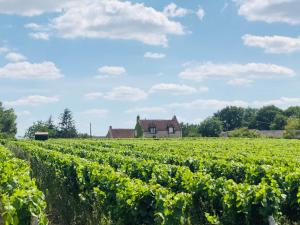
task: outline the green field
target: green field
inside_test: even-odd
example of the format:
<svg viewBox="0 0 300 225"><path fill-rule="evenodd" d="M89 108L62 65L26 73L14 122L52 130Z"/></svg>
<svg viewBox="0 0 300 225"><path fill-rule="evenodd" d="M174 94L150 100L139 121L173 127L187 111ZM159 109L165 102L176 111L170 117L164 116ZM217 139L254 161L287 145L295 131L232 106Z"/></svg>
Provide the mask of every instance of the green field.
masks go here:
<svg viewBox="0 0 300 225"><path fill-rule="evenodd" d="M37 186L44 194L48 209L43 208L43 196L36 188L33 192L40 196L40 202L31 205L31 215L38 212L39 224L47 224L42 210L46 212L51 224L76 224L80 225L111 224L129 225L156 224L189 224L258 225L269 224L268 219L272 216L278 224L300 224L300 141L296 140L270 139L217 139L147 140L136 139L132 140L52 140L45 142L23 141L3 141L4 145L22 162L27 161L31 168L31 175L34 180L21 180ZM3 210L3 196L0 190L0 210ZM9 157L14 158L5 150ZM40 211L34 211L37 207ZM22 212L15 214L19 216Z"/></svg>

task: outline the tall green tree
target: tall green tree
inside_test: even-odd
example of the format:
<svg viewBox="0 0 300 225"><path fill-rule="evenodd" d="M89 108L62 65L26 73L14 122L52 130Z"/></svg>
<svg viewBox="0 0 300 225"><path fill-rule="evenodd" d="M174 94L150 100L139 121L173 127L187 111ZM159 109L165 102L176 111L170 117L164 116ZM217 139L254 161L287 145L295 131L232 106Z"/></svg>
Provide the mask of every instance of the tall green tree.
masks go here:
<svg viewBox="0 0 300 225"><path fill-rule="evenodd" d="M287 126L286 124L285 129L284 137L287 138L295 138L300 134L296 133L300 130L300 120L299 118L291 117L290 117L287 122Z"/></svg>
<svg viewBox="0 0 300 225"><path fill-rule="evenodd" d="M25 138L34 139L36 131L37 132L49 132L48 125L46 122L40 121L36 121L38 122L34 122L33 125L28 128L25 133Z"/></svg>
<svg viewBox="0 0 300 225"><path fill-rule="evenodd" d="M234 129L242 127L243 122L244 110L243 108L234 106L229 106L217 112L214 116L218 118L222 123L224 131L227 131L234 130Z"/></svg>
<svg viewBox="0 0 300 225"><path fill-rule="evenodd" d="M220 135L222 131L222 123L218 118L214 117L204 120L200 125L199 128L199 133L204 137L216 137L220 136Z"/></svg>
<svg viewBox="0 0 300 225"><path fill-rule="evenodd" d="M288 117L295 117L300 118L300 106L292 106L290 107L284 111L284 114Z"/></svg>
<svg viewBox="0 0 300 225"><path fill-rule="evenodd" d="M199 125L195 124L183 123L181 123L182 132L182 136L185 137L196 137L200 136L199 129Z"/></svg>
<svg viewBox="0 0 300 225"><path fill-rule="evenodd" d="M73 118L72 112L67 108L63 112L60 117L59 130L59 134L61 138L72 138L77 137L77 133L78 134L76 129L75 122Z"/></svg>
<svg viewBox="0 0 300 225"><path fill-rule="evenodd" d="M281 114L277 114L271 124L270 129L273 130L283 130L284 128L287 124L288 119L285 115Z"/></svg>
<svg viewBox="0 0 300 225"><path fill-rule="evenodd" d="M17 131L17 126L16 121L17 117L13 109L5 109L0 101L0 133L4 134L4 135L13 137L16 135Z"/></svg>
<svg viewBox="0 0 300 225"><path fill-rule="evenodd" d="M275 118L278 114L283 114L283 111L279 108L273 105L269 106L265 106L258 110L256 117L256 125L257 129L262 130L270 130L271 128L271 126Z"/></svg>
<svg viewBox="0 0 300 225"><path fill-rule="evenodd" d="M244 109L243 118L242 127L247 127L249 129L255 129L256 127L256 116L258 109L252 108L248 107L250 108L246 108Z"/></svg>

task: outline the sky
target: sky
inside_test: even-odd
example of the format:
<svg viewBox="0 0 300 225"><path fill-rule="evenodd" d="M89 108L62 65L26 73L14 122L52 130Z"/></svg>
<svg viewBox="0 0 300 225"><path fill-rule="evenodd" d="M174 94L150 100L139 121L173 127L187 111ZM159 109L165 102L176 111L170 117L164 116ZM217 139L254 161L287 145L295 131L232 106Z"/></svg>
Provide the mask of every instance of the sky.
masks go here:
<svg viewBox="0 0 300 225"><path fill-rule="evenodd" d="M115 0L26 0L0 0L0 101L8 108L14 108L18 118L18 135L22 136L27 128L37 120L47 120L51 114L56 122L65 108L69 108L73 112L78 130L83 133L88 133L90 121L94 135L106 135L109 126L116 128L133 128L138 114L142 118L169 119L175 114L181 122L198 123L223 107L231 105L246 107L257 107L273 104L284 109L292 105L300 105L300 0L186 0L133 0L129 1Z"/></svg>

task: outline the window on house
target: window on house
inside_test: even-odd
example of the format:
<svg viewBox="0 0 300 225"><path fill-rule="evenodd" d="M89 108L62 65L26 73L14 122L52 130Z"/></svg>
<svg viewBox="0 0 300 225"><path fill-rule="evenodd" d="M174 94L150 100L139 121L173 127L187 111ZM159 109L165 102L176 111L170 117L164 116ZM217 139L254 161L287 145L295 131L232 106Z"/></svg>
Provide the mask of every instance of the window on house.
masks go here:
<svg viewBox="0 0 300 225"><path fill-rule="evenodd" d="M168 133L170 134L174 134L174 127L168 127Z"/></svg>
<svg viewBox="0 0 300 225"><path fill-rule="evenodd" d="M156 128L154 127L150 127L150 129L149 129L151 134L156 134Z"/></svg>

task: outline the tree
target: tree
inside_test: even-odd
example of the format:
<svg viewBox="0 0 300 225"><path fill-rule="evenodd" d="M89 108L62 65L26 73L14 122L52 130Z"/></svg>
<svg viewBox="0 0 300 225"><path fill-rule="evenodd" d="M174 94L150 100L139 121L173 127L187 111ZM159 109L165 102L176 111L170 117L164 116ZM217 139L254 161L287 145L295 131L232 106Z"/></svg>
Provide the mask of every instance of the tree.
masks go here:
<svg viewBox="0 0 300 225"><path fill-rule="evenodd" d="M244 109L243 118L242 127L247 127L249 129L255 129L256 127L256 115L258 111L257 109L252 108L248 107L250 108L246 108Z"/></svg>
<svg viewBox="0 0 300 225"><path fill-rule="evenodd" d="M287 124L285 127L285 131L284 136L286 138L296 138L297 134L297 131L300 130L300 119L296 118L292 118L294 117L288 119Z"/></svg>
<svg viewBox="0 0 300 225"><path fill-rule="evenodd" d="M262 130L269 130L271 129L271 125L275 118L277 114L283 114L283 111L277 107L273 105L269 106L265 106L258 110L256 117L256 125L257 129Z"/></svg>
<svg viewBox="0 0 300 225"><path fill-rule="evenodd" d="M75 125L75 121L74 123L72 112L68 109L66 108L63 113L62 113L60 117L59 130L59 136L63 138L72 138L77 137L77 131Z"/></svg>
<svg viewBox="0 0 300 225"><path fill-rule="evenodd" d="M5 136L8 136L13 137L16 135L17 131L17 126L16 121L17 117L15 114L13 109L5 109L0 101L0 133L5 134Z"/></svg>
<svg viewBox="0 0 300 225"><path fill-rule="evenodd" d="M218 119L216 117L212 117L205 120L200 124L199 129L199 133L204 137L217 137L221 134L222 130L222 122Z"/></svg>
<svg viewBox="0 0 300 225"><path fill-rule="evenodd" d="M288 117L296 117L300 118L300 106L292 106L290 107L284 111L284 114Z"/></svg>
<svg viewBox="0 0 300 225"><path fill-rule="evenodd" d="M273 130L283 130L286 125L287 125L287 121L288 119L285 115L281 114L277 114L271 124L270 129Z"/></svg>
<svg viewBox="0 0 300 225"><path fill-rule="evenodd" d="M200 136L199 131L199 125L194 124L182 123L181 124L182 132L182 136L185 137L198 137Z"/></svg>
<svg viewBox="0 0 300 225"><path fill-rule="evenodd" d="M25 138L34 139L36 131L37 132L49 132L48 124L46 122L40 121L38 121L33 124L33 125L29 127L25 133Z"/></svg>
<svg viewBox="0 0 300 225"><path fill-rule="evenodd" d="M229 106L216 113L215 114L214 116L218 118L222 123L224 131L235 130L233 129L240 128L242 125L243 121L244 109L240 107L233 106Z"/></svg>
<svg viewBox="0 0 300 225"><path fill-rule="evenodd" d="M50 139L51 138L57 138L59 136L59 132L57 127L54 123L52 117L53 116L50 116L46 123L48 130Z"/></svg>

